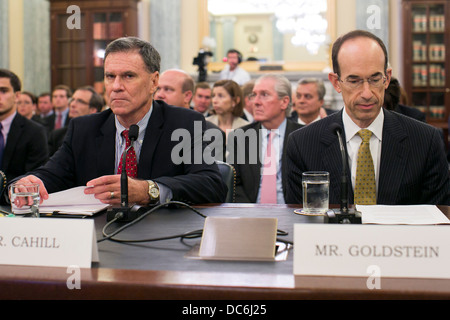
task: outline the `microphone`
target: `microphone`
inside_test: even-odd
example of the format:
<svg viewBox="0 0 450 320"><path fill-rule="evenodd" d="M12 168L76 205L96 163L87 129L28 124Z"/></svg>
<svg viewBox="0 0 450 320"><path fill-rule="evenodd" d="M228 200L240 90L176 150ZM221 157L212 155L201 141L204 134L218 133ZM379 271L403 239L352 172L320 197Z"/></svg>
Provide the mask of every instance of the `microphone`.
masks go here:
<svg viewBox="0 0 450 320"><path fill-rule="evenodd" d="M348 158L346 150L342 137L343 128L337 123L333 123L330 127L331 131L337 135L339 142L340 149L342 161L342 171L340 185L341 183L340 205L340 209L336 209L328 210L325 216L325 223L360 224L361 222L361 213L353 209L348 209L348 180L349 182L347 171L347 160Z"/></svg>
<svg viewBox="0 0 450 320"><path fill-rule="evenodd" d="M126 171L126 158L129 151L133 146L133 144L137 139L139 135L139 127L134 124L130 126L128 135L131 143L129 147L125 149L122 155L122 161L121 184L121 207L112 207L107 210L107 222L116 219L122 222L126 222L131 221L135 219L143 212L147 210L138 205L134 205L129 208L128 201L128 177Z"/></svg>
<svg viewBox="0 0 450 320"><path fill-rule="evenodd" d="M124 207L128 207L128 179L126 171L126 158L129 151L133 146L133 144L137 139L139 135L139 127L134 124L130 126L129 131L130 146L123 152L122 159L121 185L121 206Z"/></svg>

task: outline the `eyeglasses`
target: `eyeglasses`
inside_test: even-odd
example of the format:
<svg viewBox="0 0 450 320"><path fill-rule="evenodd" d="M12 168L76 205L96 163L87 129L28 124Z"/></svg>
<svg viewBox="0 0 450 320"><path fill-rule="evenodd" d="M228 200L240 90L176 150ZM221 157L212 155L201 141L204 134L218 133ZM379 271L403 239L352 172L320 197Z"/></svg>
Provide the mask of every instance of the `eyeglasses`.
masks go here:
<svg viewBox="0 0 450 320"><path fill-rule="evenodd" d="M384 86L387 80L388 79L384 76L380 75L376 75L366 79L364 79L356 77L350 77L343 80L338 76L338 80L343 83L347 86L352 89L358 89L362 87L365 81L366 82L367 81L370 87L375 88L380 88Z"/></svg>

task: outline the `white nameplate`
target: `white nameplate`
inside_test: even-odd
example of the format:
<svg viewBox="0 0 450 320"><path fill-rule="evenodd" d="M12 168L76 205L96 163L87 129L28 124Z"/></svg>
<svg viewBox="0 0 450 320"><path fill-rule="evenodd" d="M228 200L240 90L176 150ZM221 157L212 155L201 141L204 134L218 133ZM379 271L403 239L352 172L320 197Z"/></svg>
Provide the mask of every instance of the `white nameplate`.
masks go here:
<svg viewBox="0 0 450 320"><path fill-rule="evenodd" d="M380 277L413 278L450 278L450 226L401 226L322 224L294 224L294 275L350 276L363 277L370 276L372 270L379 272Z"/></svg>
<svg viewBox="0 0 450 320"><path fill-rule="evenodd" d="M89 219L37 218L0 218L0 264L15 265L65 267L75 265L81 268L90 268L93 261L98 261L98 252L94 225L94 221Z"/></svg>

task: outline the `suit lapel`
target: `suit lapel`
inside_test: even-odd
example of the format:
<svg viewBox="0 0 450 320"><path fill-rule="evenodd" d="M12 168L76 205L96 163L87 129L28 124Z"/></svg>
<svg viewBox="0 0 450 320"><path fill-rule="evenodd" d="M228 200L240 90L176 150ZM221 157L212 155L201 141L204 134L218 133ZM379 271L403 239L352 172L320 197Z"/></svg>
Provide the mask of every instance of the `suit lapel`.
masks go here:
<svg viewBox="0 0 450 320"><path fill-rule="evenodd" d="M324 130L321 139L321 143L323 146L323 153L321 156L324 166L325 171L328 171L330 175L330 200L335 199L340 200L341 196L341 179L343 167L342 164L342 157L340 149L339 140L334 132L330 128L331 123L337 123L343 128L342 115L342 110L328 117L332 120L328 128ZM353 192L350 181L350 171L348 165L348 161L346 161L348 182L348 199L349 203L353 203ZM343 141L346 149L345 137L345 133L343 133Z"/></svg>
<svg viewBox="0 0 450 320"><path fill-rule="evenodd" d="M409 154L404 142L406 141L407 135L400 124L392 113L386 110L383 115L385 115L383 127L382 149L381 152L377 202L382 203L394 203L397 197ZM389 189L389 193L385 191Z"/></svg>
<svg viewBox="0 0 450 320"><path fill-rule="evenodd" d="M3 157L2 167L6 169L9 165L9 163L15 151L15 148L19 142L20 139L23 132L23 127L25 123L24 118L17 113L13 120L8 134L5 148L4 152Z"/></svg>
<svg viewBox="0 0 450 320"><path fill-rule="evenodd" d="M153 109L146 130L143 143L140 154L138 165L138 178L148 177L152 177L152 164L155 152L156 149L163 131L162 129L164 124L164 113L163 108L161 104L154 101L152 107Z"/></svg>
<svg viewBox="0 0 450 320"><path fill-rule="evenodd" d="M114 174L115 162L115 134L116 130L114 113L113 115L112 111L110 115L100 129L100 134L96 138L96 147L99 152L97 152L97 165L99 176Z"/></svg>

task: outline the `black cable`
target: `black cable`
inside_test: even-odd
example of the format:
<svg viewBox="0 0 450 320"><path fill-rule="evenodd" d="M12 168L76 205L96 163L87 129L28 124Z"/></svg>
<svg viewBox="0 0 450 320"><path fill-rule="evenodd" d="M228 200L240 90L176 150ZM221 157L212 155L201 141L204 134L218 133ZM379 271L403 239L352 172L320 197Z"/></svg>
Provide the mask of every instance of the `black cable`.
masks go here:
<svg viewBox="0 0 450 320"><path fill-rule="evenodd" d="M104 236L104 238L97 240L98 243L106 240L110 240L115 242L130 243L152 242L180 238L181 243L186 239L193 239L202 237L203 230L196 230L180 234L169 236L156 238L144 239L137 239L133 240L129 239L117 239L113 238L114 236L138 222L162 207L172 204L180 205L186 207L199 215L204 218L207 217L196 209L185 203L177 201L170 201L165 203L158 205L150 209L134 220L126 224L112 233L108 235L106 231L113 222L120 221L123 215L122 211L118 213L115 218L108 222L103 228L102 233ZM277 229L277 236L287 236L288 232L282 231L284 230ZM290 241L282 240L277 237L277 241L282 242L286 244L294 244Z"/></svg>
<svg viewBox="0 0 450 320"><path fill-rule="evenodd" d="M134 220L126 224L113 232L113 233L107 235L106 231L112 223L119 221L123 215L120 211L115 218L110 221L103 227L102 232L104 238L97 240L98 243L106 240L110 240L118 242L145 242L165 240L169 239L178 238L184 235L178 235L159 238L152 239L138 240L123 240L111 238L114 236L145 218L147 216L153 213L157 210L170 204L180 205L188 208L204 218L207 217L196 209L185 203L177 201L170 201L165 203L160 204L150 209L144 213Z"/></svg>

